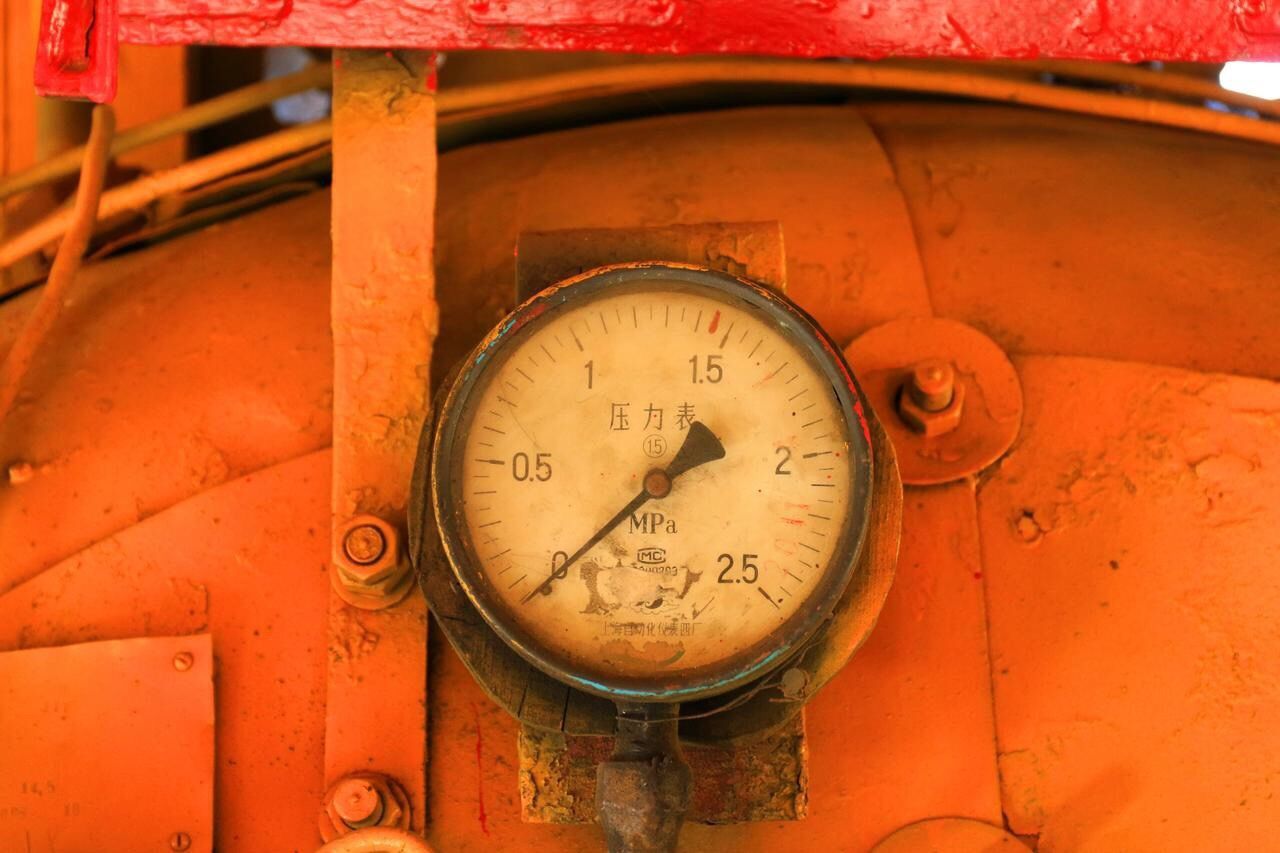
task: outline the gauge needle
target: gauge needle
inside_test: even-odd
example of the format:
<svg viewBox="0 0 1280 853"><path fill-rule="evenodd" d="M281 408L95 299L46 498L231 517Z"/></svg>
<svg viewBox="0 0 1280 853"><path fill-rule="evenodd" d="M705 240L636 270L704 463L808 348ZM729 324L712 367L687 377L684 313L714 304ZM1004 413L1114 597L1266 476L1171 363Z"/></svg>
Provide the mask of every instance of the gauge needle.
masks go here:
<svg viewBox="0 0 1280 853"><path fill-rule="evenodd" d="M726 452L720 441L710 429L700 422L693 421L682 444L666 469L654 468L645 475L642 490L600 528L583 546L571 555L540 584L522 599L520 603L526 603L539 593L549 594L555 581L567 577L570 566L596 546L617 526L651 499L662 499L670 493L674 480L684 473L703 464L723 458Z"/></svg>

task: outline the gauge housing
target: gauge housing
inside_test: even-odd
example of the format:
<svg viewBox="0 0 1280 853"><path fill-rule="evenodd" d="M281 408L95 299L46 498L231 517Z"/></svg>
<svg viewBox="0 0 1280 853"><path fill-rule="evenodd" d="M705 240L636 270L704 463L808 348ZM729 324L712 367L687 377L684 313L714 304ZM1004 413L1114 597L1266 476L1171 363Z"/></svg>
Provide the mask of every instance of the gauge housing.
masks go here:
<svg viewBox="0 0 1280 853"><path fill-rule="evenodd" d="M676 263L632 263L599 268L545 289L516 308L461 362L440 398L433 433L429 496L443 552L462 591L497 635L522 658L552 678L592 694L618 701L683 702L713 696L757 679L792 657L830 616L852 576L865 543L870 515L872 460L870 433L859 387L838 348L812 318L784 296L759 284L717 271ZM567 306L580 306L599 295L652 290L713 291L719 299L758 314L801 349L827 382L847 425L850 493L846 524L823 574L801 608L764 639L711 665L656 673L650 677L625 676L602 667L591 667L545 647L525 630L509 607L498 598L483 572L463 522L460 467L469 407L488 370L497 367L525 336Z"/></svg>

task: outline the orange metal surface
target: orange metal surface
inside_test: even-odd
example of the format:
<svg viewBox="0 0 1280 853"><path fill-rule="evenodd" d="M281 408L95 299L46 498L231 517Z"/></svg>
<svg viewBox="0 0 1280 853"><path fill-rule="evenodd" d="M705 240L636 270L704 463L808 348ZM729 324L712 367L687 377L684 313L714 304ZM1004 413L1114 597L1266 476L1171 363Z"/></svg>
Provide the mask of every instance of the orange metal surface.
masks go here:
<svg viewBox="0 0 1280 853"><path fill-rule="evenodd" d="M280 461L330 445L331 368L327 313L328 250L321 242L328 227L328 206L313 199L285 204L271 213L229 222L156 248L83 268L52 336L37 355L13 411L0 427L0 459L12 487L0 490L1 593L95 542L206 489ZM0 305L0 350L7 349L18 320L26 315L38 293L30 292Z"/></svg>
<svg viewBox="0 0 1280 853"><path fill-rule="evenodd" d="M88 850L117 853L168 849L174 842L195 853L213 849L214 710L212 641L208 633L192 636L130 639L0 653L0 731L5 733L4 749L0 751L0 850L30 853Z"/></svg>
<svg viewBox="0 0 1280 853"><path fill-rule="evenodd" d="M316 816L323 788L326 585L329 452L318 452L279 464L205 491L92 546L0 598L0 648L11 649L141 636L207 632L213 637L216 675L215 847L221 851L310 851L317 845ZM173 399L155 401L158 417Z"/></svg>
<svg viewBox="0 0 1280 853"><path fill-rule="evenodd" d="M1275 628L1280 596L1274 576L1280 536L1275 514L1280 482L1280 387L1268 381L1075 358L1027 358L1017 361L1027 395L1027 422L1021 441L980 492L984 560L990 600L993 661L1003 799L1010 824L1017 833L1038 835L1043 851L1273 849L1280 801L1280 635Z"/></svg>
<svg viewBox="0 0 1280 853"><path fill-rule="evenodd" d="M828 332L841 343L872 326L896 317L928 314L929 304L910 223L884 152L855 110L803 108L784 111L761 109L633 121L462 149L441 158L437 244L440 310L441 335L432 371L439 377L511 309L510 283L515 279L514 249L519 231L575 228L624 228L710 222L779 221L786 241L788 294L825 323Z"/></svg>
<svg viewBox="0 0 1280 853"><path fill-rule="evenodd" d="M1280 378L1280 301L1275 295L1273 264L1262 261L1278 236L1274 202L1280 182L1280 148L1236 142L1206 135L999 107L939 106L924 110L908 105L880 104L859 107L884 143L910 212L936 313L976 326L1010 353L1080 355Z"/></svg>
<svg viewBox="0 0 1280 853"><path fill-rule="evenodd" d="M865 850L909 822L951 814L1008 827L1045 851L1269 849L1280 808L1274 795L1280 646L1274 626L1275 478L1280 402L1272 381L1189 372L1210 369L1275 378L1274 209L1275 152L1206 137L1000 108L865 106L885 151L851 108L737 111L635 122L462 149L442 157L439 251L443 327L433 370L441 373L510 303L515 235L526 229L633 226L750 218L780 220L787 236L791 293L844 341L888 319L936 313L978 326L1012 355L1025 395L1025 419L1015 448L980 480L907 492L899 576L872 640L808 708L810 818L795 823L686 828L688 850ZM218 665L216 814L219 851L313 850L326 775L324 758L329 490L330 392L328 195L317 194L87 269L13 417L0 430L0 543L0 647L10 649L120 637L210 632ZM431 644L427 835L438 850L599 850L598 829L521 824L514 721L488 700L444 643ZM31 298L0 304L0 349ZM372 639L352 622L356 653Z"/></svg>

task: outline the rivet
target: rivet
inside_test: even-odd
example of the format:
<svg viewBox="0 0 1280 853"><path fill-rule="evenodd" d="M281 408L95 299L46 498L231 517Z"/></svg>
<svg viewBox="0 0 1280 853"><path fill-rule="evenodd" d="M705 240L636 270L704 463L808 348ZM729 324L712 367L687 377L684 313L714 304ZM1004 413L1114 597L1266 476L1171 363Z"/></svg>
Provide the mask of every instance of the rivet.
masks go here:
<svg viewBox="0 0 1280 853"><path fill-rule="evenodd" d="M188 671L193 665L194 661L194 657L192 653L187 651L180 651L174 655L172 662L175 669L180 672Z"/></svg>
<svg viewBox="0 0 1280 853"><path fill-rule="evenodd" d="M179 831L172 834L169 839L169 845L172 851L186 851L190 849L192 841L191 837L188 833Z"/></svg>

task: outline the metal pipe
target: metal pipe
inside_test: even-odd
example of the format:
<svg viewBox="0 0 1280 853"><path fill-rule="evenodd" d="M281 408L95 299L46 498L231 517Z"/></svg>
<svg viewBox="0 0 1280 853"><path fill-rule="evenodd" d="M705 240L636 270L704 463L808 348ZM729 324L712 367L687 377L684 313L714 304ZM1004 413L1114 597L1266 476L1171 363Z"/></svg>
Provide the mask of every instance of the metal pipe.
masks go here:
<svg viewBox="0 0 1280 853"><path fill-rule="evenodd" d="M331 841L322 846L316 853L434 853L434 849L421 837L408 831L392 827L368 827Z"/></svg>

